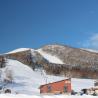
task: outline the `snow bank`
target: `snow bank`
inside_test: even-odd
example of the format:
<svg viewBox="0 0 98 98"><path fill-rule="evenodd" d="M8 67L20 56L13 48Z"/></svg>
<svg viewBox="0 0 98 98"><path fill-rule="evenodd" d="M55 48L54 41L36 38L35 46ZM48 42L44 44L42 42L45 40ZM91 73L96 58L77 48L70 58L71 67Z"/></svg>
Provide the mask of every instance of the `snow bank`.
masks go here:
<svg viewBox="0 0 98 98"><path fill-rule="evenodd" d="M53 63L60 64L64 64L64 62L57 57L45 52L41 49L36 50L46 59L50 62Z"/></svg>
<svg viewBox="0 0 98 98"><path fill-rule="evenodd" d="M33 95L31 97L31 95L17 94L18 95L7 94L3 95L5 94L1 94L0 97L1 98L98 98L98 96L93 96L87 95L79 96L75 96L61 95L39 95L41 96Z"/></svg>

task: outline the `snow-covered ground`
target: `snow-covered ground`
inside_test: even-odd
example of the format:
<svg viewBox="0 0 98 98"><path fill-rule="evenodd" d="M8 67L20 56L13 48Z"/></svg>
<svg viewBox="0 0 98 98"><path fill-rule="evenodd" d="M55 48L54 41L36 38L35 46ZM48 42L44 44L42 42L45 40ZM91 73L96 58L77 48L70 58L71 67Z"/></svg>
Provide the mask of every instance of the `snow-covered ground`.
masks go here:
<svg viewBox="0 0 98 98"><path fill-rule="evenodd" d="M19 94L15 95L9 94L0 94L0 98L98 98L98 96L94 96L86 95L81 96L75 95L76 96L69 95L71 96L65 95L29 95Z"/></svg>

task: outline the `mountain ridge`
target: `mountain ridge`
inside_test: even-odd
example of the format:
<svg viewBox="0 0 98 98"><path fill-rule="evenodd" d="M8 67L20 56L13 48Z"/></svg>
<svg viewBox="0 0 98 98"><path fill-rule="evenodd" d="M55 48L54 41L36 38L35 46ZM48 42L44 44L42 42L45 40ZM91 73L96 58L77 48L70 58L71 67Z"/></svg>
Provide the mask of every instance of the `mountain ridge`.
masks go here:
<svg viewBox="0 0 98 98"><path fill-rule="evenodd" d="M46 45L40 48L35 50L30 48L23 49L26 51L21 50L23 51L15 51L14 49L14 52L6 54L4 56L10 59L16 59L21 62L28 65L32 68L33 66L33 71L37 64L38 65L42 65L48 74L63 75L61 74L66 75L70 77L90 78L98 78L97 73L98 75L98 53L94 52L91 52L87 50L76 48L71 47L66 45L65 46L63 45L53 44L55 45L51 44L53 45ZM40 50L42 51L39 51ZM47 55L49 56L46 56ZM51 58L53 59L50 59Z"/></svg>

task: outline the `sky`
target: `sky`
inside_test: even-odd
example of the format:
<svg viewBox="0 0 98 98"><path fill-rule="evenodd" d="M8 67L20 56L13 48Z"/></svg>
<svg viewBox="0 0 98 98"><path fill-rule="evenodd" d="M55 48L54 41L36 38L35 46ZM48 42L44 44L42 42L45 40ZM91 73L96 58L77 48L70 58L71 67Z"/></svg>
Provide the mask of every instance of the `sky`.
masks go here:
<svg viewBox="0 0 98 98"><path fill-rule="evenodd" d="M18 48L32 48L36 49L48 44L60 44L67 45L78 48L89 48L98 50L98 0L0 0L0 53L4 53Z"/></svg>

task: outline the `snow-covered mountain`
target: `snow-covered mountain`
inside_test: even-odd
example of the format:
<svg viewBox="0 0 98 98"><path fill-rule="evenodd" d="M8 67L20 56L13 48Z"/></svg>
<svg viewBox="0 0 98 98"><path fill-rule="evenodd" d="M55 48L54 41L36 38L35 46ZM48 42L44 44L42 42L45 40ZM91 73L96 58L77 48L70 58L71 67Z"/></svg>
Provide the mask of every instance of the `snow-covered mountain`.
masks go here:
<svg viewBox="0 0 98 98"><path fill-rule="evenodd" d="M9 52L3 55L7 58L10 59L14 59L19 61L27 65L33 69L34 69L36 65L42 65L44 69L48 74L63 75L68 76L70 72L70 77L79 78L98 78L98 53L95 51L90 51L87 49L80 49L67 46L59 45L56 44L52 45L47 45L36 50L35 49L27 48L20 48Z"/></svg>
<svg viewBox="0 0 98 98"><path fill-rule="evenodd" d="M42 56L51 63L64 64L64 62L56 56L54 56L49 53L44 52L42 49L35 50L30 48L19 48L17 49L16 49L7 53L5 53L9 55L16 54L26 52L28 52L28 55L30 52L32 56L36 56L36 53L42 54L40 55Z"/></svg>
<svg viewBox="0 0 98 98"><path fill-rule="evenodd" d="M0 81L3 81L5 74L6 68L7 68L12 71L13 79L13 83L10 83L6 85L6 88L10 88L13 92L13 93L24 94L34 95L38 95L38 96L34 96L41 98L39 95L39 90L39 86L44 84L53 82L65 79L69 77L74 77L76 78L72 78L72 86L73 90L78 91L79 91L83 88L89 88L94 86L94 80L90 79L77 79L77 77L80 78L97 78L98 70L98 61L97 63L98 57L98 53L96 52L92 52L88 50L83 49L79 49L66 46L58 45L48 45L36 50L29 48L22 48L14 50L10 52L4 54L0 56L0 58L4 56L5 57L7 58L7 65L6 67L2 69L2 80ZM48 96L42 96L42 97L46 98L47 97L52 97L54 96L50 96L46 95ZM41 67L38 67L38 65L41 65ZM20 95L25 97L27 97L24 95ZM73 98L73 96L70 96L70 98ZM0 98L2 97L3 98L2 94L0 97ZM9 98L14 96L13 95L9 97ZM59 98L61 96L57 97ZM76 97L78 98L77 95ZM30 95L29 97L31 97ZM64 97L63 95L62 97Z"/></svg>

